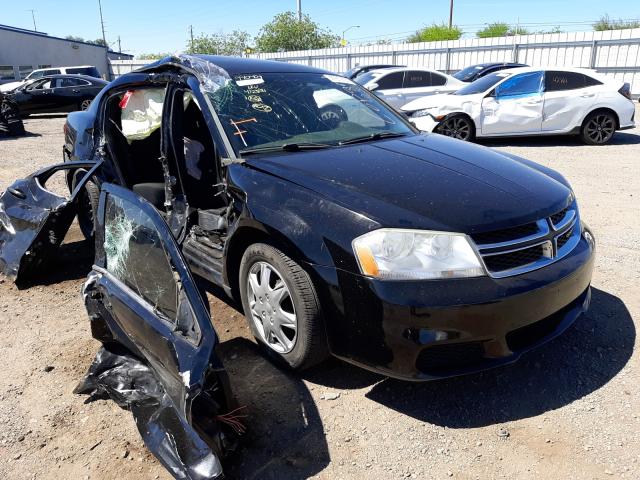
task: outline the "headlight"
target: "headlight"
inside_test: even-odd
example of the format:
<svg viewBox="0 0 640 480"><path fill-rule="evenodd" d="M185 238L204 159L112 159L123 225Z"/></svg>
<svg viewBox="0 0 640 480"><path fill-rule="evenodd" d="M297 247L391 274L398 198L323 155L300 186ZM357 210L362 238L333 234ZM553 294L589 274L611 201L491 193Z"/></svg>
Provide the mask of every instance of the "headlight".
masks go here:
<svg viewBox="0 0 640 480"><path fill-rule="evenodd" d="M477 277L487 275L476 253L472 247L466 235L457 233L415 230L393 229L379 229L365 234L355 239L352 244L361 271L364 275L386 280L410 280Z"/></svg>
<svg viewBox="0 0 640 480"><path fill-rule="evenodd" d="M412 118L414 118L426 116L430 114L434 111L435 111L436 107L429 107L431 108L427 108L419 110L418 110L411 115Z"/></svg>

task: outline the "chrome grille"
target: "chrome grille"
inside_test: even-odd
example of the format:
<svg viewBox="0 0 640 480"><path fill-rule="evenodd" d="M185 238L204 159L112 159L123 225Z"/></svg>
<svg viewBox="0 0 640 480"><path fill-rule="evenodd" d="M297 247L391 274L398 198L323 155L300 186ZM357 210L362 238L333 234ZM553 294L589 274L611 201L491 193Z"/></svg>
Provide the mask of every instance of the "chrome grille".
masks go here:
<svg viewBox="0 0 640 480"><path fill-rule="evenodd" d="M580 230L577 208L573 204L550 216L531 223L496 231L478 233L470 235L474 242L489 274L494 277L499 278L516 275L537 269L554 262L569 253L579 242Z"/></svg>

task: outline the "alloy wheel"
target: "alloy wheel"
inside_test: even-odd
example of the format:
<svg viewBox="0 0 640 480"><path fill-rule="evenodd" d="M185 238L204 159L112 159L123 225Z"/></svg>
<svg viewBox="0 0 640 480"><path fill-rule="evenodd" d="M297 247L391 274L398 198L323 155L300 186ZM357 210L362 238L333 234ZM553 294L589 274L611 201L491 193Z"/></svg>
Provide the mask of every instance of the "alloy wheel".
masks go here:
<svg viewBox="0 0 640 480"><path fill-rule="evenodd" d="M469 140L471 137L471 126L468 120L462 117L458 116L459 117L453 117L444 121L440 127L439 131L441 134L465 141Z"/></svg>
<svg viewBox="0 0 640 480"><path fill-rule="evenodd" d="M90 106L92 101L87 99L82 101L80 107L82 111L86 111Z"/></svg>
<svg viewBox="0 0 640 480"><path fill-rule="evenodd" d="M592 142L600 144L605 143L611 138L615 131L614 119L610 115L604 114L599 114L590 119L585 128L585 133Z"/></svg>
<svg viewBox="0 0 640 480"><path fill-rule="evenodd" d="M263 342L275 351L282 354L290 352L294 347L297 339L298 325L292 297L288 288L281 275L273 266L266 262L260 261L253 264L249 271L247 279L247 294L252 320Z"/></svg>

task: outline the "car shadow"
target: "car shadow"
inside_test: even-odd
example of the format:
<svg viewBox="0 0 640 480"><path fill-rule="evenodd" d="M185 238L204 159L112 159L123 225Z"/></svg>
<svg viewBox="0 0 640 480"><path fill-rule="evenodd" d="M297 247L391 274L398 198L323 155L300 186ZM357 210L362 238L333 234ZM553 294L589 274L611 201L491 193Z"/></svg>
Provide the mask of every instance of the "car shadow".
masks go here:
<svg viewBox="0 0 640 480"><path fill-rule="evenodd" d="M83 240L64 242L60 245L55 255L46 260L46 264L35 273L34 276L19 282L15 285L20 289L25 289L37 286L45 286L59 283L70 280L78 280L86 277L91 270L94 259L94 246L91 241Z"/></svg>
<svg viewBox="0 0 640 480"><path fill-rule="evenodd" d="M567 146L571 147L576 146L586 146L577 135L563 135L561 136L538 136L498 138L488 138L476 139L477 143L489 147L550 147ZM606 145L633 145L640 144L640 135L634 133L622 132L618 131Z"/></svg>
<svg viewBox="0 0 640 480"><path fill-rule="evenodd" d="M608 383L627 363L632 355L636 332L630 313L621 299L601 290L593 289L591 308L587 314L580 317L573 326L555 340L524 356L516 364L474 375L423 383L411 383L388 379L375 385L365 396L370 399L401 413L432 424L454 428L476 428L536 416L567 405L593 392Z"/></svg>
<svg viewBox="0 0 640 480"><path fill-rule="evenodd" d="M26 132L24 134L15 136L0 136L0 142L5 141L18 140L31 137L33 138L42 137L42 135L38 133Z"/></svg>
<svg viewBox="0 0 640 480"><path fill-rule="evenodd" d="M217 351L229 374L231 385L240 405L245 406L247 417L244 422L248 429L239 449L225 463L225 473L229 478L258 479L308 478L323 470L331 462L322 423L313 398L301 378L294 373L283 371L264 357L256 344L244 338L238 337L220 344Z"/></svg>

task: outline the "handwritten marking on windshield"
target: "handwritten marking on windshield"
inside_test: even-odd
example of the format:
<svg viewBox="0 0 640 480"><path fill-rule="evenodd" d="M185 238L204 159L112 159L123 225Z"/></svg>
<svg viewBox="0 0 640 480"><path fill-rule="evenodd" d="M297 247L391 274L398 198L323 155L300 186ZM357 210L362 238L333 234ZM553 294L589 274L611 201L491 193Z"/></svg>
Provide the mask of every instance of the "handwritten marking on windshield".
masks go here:
<svg viewBox="0 0 640 480"><path fill-rule="evenodd" d="M250 122L254 122L256 123L258 122L256 118L248 118L250 119L238 120L239 121L230 120L230 124L237 130L233 134L239 136L245 147L248 146L248 145L244 137L244 134L248 133L247 130L242 130L239 126L239 125Z"/></svg>

